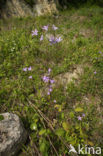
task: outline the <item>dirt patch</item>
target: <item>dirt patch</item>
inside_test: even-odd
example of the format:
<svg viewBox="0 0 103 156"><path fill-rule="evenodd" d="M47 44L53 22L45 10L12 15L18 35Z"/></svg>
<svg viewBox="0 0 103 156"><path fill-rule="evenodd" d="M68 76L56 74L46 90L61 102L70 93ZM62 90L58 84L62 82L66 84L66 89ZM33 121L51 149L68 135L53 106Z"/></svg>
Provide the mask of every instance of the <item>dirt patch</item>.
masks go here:
<svg viewBox="0 0 103 156"><path fill-rule="evenodd" d="M88 38L89 37L93 36L93 31L90 29L81 29L79 33L81 35L84 37Z"/></svg>
<svg viewBox="0 0 103 156"><path fill-rule="evenodd" d="M86 19L87 21L87 17L85 16L79 16L76 14L75 14L72 16L71 17L72 22L75 21L79 20L81 22L85 21Z"/></svg>
<svg viewBox="0 0 103 156"><path fill-rule="evenodd" d="M42 96L47 95L48 89L49 91L50 86L53 88L57 88L61 85L62 87L63 85L65 90L68 84L69 83L73 81L75 82L75 80L79 78L79 76L83 73L83 69L82 66L78 65L80 66L76 66L78 67L71 72L68 72L60 74L53 78L54 82L54 83L50 85L47 83L46 82L46 86L42 88L41 87L40 93Z"/></svg>
<svg viewBox="0 0 103 156"><path fill-rule="evenodd" d="M88 96L83 96L83 98L81 102L89 105L90 104L95 104L93 105L97 104L100 104L101 101L99 97L98 96L86 95Z"/></svg>
<svg viewBox="0 0 103 156"><path fill-rule="evenodd" d="M57 85L61 85L60 84L65 86L66 87L68 83L72 82L70 81L74 81L74 80L79 78L79 74L80 76L83 72L83 69L81 65L78 65L80 66L76 66L78 67L71 72L68 72L60 74L57 76L56 76L54 80L55 80L55 84L53 85L59 86Z"/></svg>

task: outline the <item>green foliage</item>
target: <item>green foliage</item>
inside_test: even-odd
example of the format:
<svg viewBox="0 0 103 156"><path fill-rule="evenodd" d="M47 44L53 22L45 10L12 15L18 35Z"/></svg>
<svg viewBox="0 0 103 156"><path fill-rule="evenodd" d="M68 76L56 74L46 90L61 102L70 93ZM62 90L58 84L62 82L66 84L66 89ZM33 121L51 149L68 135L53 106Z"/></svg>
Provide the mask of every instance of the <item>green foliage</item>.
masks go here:
<svg viewBox="0 0 103 156"><path fill-rule="evenodd" d="M68 155L68 146L71 144L77 149L78 144L92 146L98 146L103 147L103 142L102 138L103 134L102 128L103 126L102 119L103 107L102 103L103 99L103 50L103 30L102 26L103 10L99 7L92 7L88 8L87 7L77 10L70 10L62 12L56 18L53 16L45 16L33 18L23 18L9 19L6 21L0 21L1 26L0 37L0 109L1 113L6 111L15 112L20 116L29 134L30 141L27 146L23 148L23 155L37 155L38 152L45 156L65 155ZM63 40L59 43L50 45L50 43L46 37L51 34L58 36L62 36ZM45 75L56 82L53 85L51 94L47 96L47 92L50 87L50 81L47 83L42 82ZM47 33L41 28L49 23L49 29ZM37 36L32 36L31 32L36 29L39 31ZM52 24L55 24L58 28L56 31L52 30ZM42 33L44 37L43 41L39 41ZM51 68L51 71L48 75L48 69ZM3 120L2 116L0 116L0 120ZM27 71L23 70L25 67ZM34 146L36 150L34 151ZM27 70L31 68L31 70Z"/></svg>
<svg viewBox="0 0 103 156"><path fill-rule="evenodd" d="M0 115L0 121L4 119L3 115Z"/></svg>

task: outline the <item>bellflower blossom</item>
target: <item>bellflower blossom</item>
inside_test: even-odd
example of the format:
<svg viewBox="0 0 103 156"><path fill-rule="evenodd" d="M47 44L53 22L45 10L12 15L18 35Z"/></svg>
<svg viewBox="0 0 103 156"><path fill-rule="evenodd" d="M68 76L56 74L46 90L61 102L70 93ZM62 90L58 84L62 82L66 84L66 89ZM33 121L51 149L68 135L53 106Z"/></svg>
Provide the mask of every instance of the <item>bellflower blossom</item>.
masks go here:
<svg viewBox="0 0 103 156"><path fill-rule="evenodd" d="M58 43L62 41L62 38L61 37L57 38L56 36L56 42Z"/></svg>
<svg viewBox="0 0 103 156"><path fill-rule="evenodd" d="M56 42L55 37L53 36L51 36L49 40L49 41L51 44L55 44Z"/></svg>
<svg viewBox="0 0 103 156"><path fill-rule="evenodd" d="M52 85L55 81L52 79L51 80L49 73L50 75L51 69L52 68L48 68L48 76L44 75L42 78L43 81L49 85L48 92L47 90L47 95L50 95L53 90ZM56 103L56 100L54 100L54 103Z"/></svg>
<svg viewBox="0 0 103 156"><path fill-rule="evenodd" d="M79 116L77 117L80 122L82 119L82 118L83 117Z"/></svg>
<svg viewBox="0 0 103 156"><path fill-rule="evenodd" d="M28 67L23 68L23 71L31 71L32 70L31 65L30 67L26 68Z"/></svg>
<svg viewBox="0 0 103 156"><path fill-rule="evenodd" d="M29 76L29 79L32 79L32 76Z"/></svg>
<svg viewBox="0 0 103 156"><path fill-rule="evenodd" d="M52 102L56 103L58 101L55 100Z"/></svg>
<svg viewBox="0 0 103 156"><path fill-rule="evenodd" d="M82 117L85 117L85 114L83 112Z"/></svg>
<svg viewBox="0 0 103 156"><path fill-rule="evenodd" d="M99 50L99 54L102 54L101 50L100 52Z"/></svg>
<svg viewBox="0 0 103 156"><path fill-rule="evenodd" d="M38 30L36 28L35 31L32 31L32 36L37 36L38 34Z"/></svg>
<svg viewBox="0 0 103 156"><path fill-rule="evenodd" d="M49 88L49 92L52 92L53 89L51 88Z"/></svg>
<svg viewBox="0 0 103 156"><path fill-rule="evenodd" d="M50 95L50 92L48 90L47 95Z"/></svg>
<svg viewBox="0 0 103 156"><path fill-rule="evenodd" d="M54 24L52 27L53 30L57 30L58 28L58 26L57 28Z"/></svg>
<svg viewBox="0 0 103 156"><path fill-rule="evenodd" d="M51 79L50 82L52 85L55 81Z"/></svg>
<svg viewBox="0 0 103 156"><path fill-rule="evenodd" d="M41 42L43 39L43 35L41 35L40 40Z"/></svg>
<svg viewBox="0 0 103 156"><path fill-rule="evenodd" d="M27 67L26 67L22 69L24 70L22 71L27 71Z"/></svg>
<svg viewBox="0 0 103 156"><path fill-rule="evenodd" d="M43 26L42 29L46 31L48 31L48 24L47 26Z"/></svg>
<svg viewBox="0 0 103 156"><path fill-rule="evenodd" d="M49 75L51 71L51 68L49 68L48 71Z"/></svg>
<svg viewBox="0 0 103 156"><path fill-rule="evenodd" d="M31 71L32 70L31 65L28 69L28 71Z"/></svg>
<svg viewBox="0 0 103 156"><path fill-rule="evenodd" d="M94 74L97 74L96 70L95 72L94 70Z"/></svg>
<svg viewBox="0 0 103 156"><path fill-rule="evenodd" d="M61 42L62 40L62 38L60 37L56 37L56 38L53 36L51 36L51 38L49 40L51 44L55 44Z"/></svg>
<svg viewBox="0 0 103 156"><path fill-rule="evenodd" d="M49 82L49 77L45 76L42 77L44 78L42 78L45 83Z"/></svg>

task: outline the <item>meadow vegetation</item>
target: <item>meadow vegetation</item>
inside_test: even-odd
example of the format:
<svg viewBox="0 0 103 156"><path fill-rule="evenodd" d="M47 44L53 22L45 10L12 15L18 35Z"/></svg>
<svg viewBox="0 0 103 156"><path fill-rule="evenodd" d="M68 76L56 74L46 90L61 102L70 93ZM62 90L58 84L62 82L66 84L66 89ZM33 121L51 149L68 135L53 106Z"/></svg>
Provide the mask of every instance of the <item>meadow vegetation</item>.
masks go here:
<svg viewBox="0 0 103 156"><path fill-rule="evenodd" d="M0 112L12 112L18 114L23 122L25 127L28 132L29 136L27 145L23 145L21 155L29 155L55 156L57 155L61 156L68 155L69 145L72 144L77 149L78 144L92 146L99 146L103 149L103 70L103 9L98 6L91 7L82 7L78 9L74 9L63 11L56 15L31 18L32 17L24 18L17 18L5 20L0 20L0 108ZM70 74L75 72L79 66L82 68L81 72L77 73L78 76L74 77L68 82L57 84L57 77L61 76L60 80L63 81L63 75L68 72L68 79Z"/></svg>

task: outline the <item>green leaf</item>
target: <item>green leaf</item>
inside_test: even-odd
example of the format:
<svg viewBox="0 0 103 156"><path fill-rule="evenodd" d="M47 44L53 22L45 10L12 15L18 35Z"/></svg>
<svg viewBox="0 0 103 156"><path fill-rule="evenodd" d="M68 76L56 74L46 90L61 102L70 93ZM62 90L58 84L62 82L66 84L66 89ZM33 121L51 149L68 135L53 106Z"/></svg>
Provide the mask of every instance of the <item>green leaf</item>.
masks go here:
<svg viewBox="0 0 103 156"><path fill-rule="evenodd" d="M76 129L80 129L80 126L78 125L75 126Z"/></svg>
<svg viewBox="0 0 103 156"><path fill-rule="evenodd" d="M64 119L65 117L64 113L62 111L61 116L61 118Z"/></svg>
<svg viewBox="0 0 103 156"><path fill-rule="evenodd" d="M41 152L43 156L48 156L49 143L44 139L44 141L43 139L41 143L40 141L40 147L39 145L40 149L40 153Z"/></svg>
<svg viewBox="0 0 103 156"><path fill-rule="evenodd" d="M33 120L36 124L38 122L39 118L38 119L38 114L36 114L32 116L32 122Z"/></svg>
<svg viewBox="0 0 103 156"><path fill-rule="evenodd" d="M70 117L73 118L74 118L74 113L72 112L70 112Z"/></svg>
<svg viewBox="0 0 103 156"><path fill-rule="evenodd" d="M65 131L68 131L69 127L69 124L67 122L63 122L62 125Z"/></svg>
<svg viewBox="0 0 103 156"><path fill-rule="evenodd" d="M42 142L40 145L40 150L43 154L44 153L46 149L46 145L45 142Z"/></svg>
<svg viewBox="0 0 103 156"><path fill-rule="evenodd" d="M36 123L32 123L30 126L31 130L37 130L37 124Z"/></svg>
<svg viewBox="0 0 103 156"><path fill-rule="evenodd" d="M75 110L75 112L83 112L83 108L79 107L78 106Z"/></svg>
<svg viewBox="0 0 103 156"><path fill-rule="evenodd" d="M25 111L28 111L28 107L26 105L24 108Z"/></svg>
<svg viewBox="0 0 103 156"><path fill-rule="evenodd" d="M74 147L76 144L76 140L75 139L71 141L70 144L72 144Z"/></svg>
<svg viewBox="0 0 103 156"><path fill-rule="evenodd" d="M46 133L46 129L43 129L39 131L39 135L42 135Z"/></svg>
<svg viewBox="0 0 103 156"><path fill-rule="evenodd" d="M0 115L0 121L4 119L4 116L2 115Z"/></svg>
<svg viewBox="0 0 103 156"><path fill-rule="evenodd" d="M56 135L60 136L64 136L65 131L64 130L60 128L61 129L57 129L56 131Z"/></svg>

